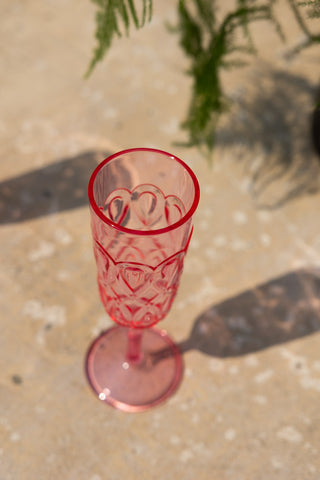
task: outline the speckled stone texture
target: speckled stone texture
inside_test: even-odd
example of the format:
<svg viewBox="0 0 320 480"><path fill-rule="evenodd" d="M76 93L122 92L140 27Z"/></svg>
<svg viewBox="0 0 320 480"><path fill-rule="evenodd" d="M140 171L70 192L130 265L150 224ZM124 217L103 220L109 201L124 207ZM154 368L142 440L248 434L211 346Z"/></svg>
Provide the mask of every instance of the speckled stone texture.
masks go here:
<svg viewBox="0 0 320 480"><path fill-rule="evenodd" d="M206 480L318 480L320 476L320 280L319 159L311 148L310 119L319 80L319 48L308 49L295 59L287 60L283 54L297 39L297 30L284 2L277 5L288 35L287 45L280 44L272 27L263 23L253 29L261 54L244 69L224 73L225 90L235 99L234 107L221 124L211 167L197 150L178 147L172 143L185 137L178 127L187 109L191 79L184 74L189 64L179 49L176 37L165 30L164 21L175 21L175 2L168 0L155 1L154 20L146 28L116 42L108 56L87 81L83 79L94 44L94 6L88 0L80 2L73 0L14 0L0 3L1 30L0 205L0 231L1 253L0 286L1 329L0 342L0 480L72 480L167 479L176 478ZM164 405L140 414L124 414L96 400L87 383L83 368L86 350L96 335L111 324L98 297L86 193L88 177L96 164L111 152L135 146L150 146L167 150L183 158L196 171L201 187L201 200L177 298L167 318L161 324L182 348L185 365L184 379L177 393Z"/></svg>

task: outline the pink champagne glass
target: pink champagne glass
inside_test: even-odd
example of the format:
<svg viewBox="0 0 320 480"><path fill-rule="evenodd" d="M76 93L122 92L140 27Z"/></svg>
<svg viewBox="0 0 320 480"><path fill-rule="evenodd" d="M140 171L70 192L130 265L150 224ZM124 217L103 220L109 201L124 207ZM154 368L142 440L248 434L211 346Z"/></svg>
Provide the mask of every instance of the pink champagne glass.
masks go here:
<svg viewBox="0 0 320 480"><path fill-rule="evenodd" d="M86 372L91 387L101 400L121 410L128 411L142 411L167 399L176 389L180 382L183 371L183 362L178 348L163 329L154 326L168 314L177 291L183 267L183 263L192 233L192 218L199 201L199 184L192 170L180 159L166 152L148 148L135 148L116 153L103 161L94 171L90 179L88 191L90 206L94 253L97 266L97 279L101 299L107 313L117 325L102 333L90 346L86 359Z"/></svg>

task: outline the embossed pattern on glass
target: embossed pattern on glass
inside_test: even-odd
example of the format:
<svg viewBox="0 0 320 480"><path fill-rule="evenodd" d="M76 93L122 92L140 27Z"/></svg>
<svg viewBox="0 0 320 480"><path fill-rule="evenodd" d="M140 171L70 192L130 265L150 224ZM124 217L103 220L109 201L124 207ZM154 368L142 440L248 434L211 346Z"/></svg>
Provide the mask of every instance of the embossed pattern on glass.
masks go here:
<svg viewBox="0 0 320 480"><path fill-rule="evenodd" d="M128 337L127 351L122 353L122 365L130 367L118 370L118 386L104 385L97 379L103 369L102 361L108 363L117 342L117 338L123 338L121 327L112 328L95 341L87 356L87 372L91 387L108 403L127 411L135 411L147 408L167 397L177 386L182 374L182 362L178 351L166 332L151 328L168 314L178 288L185 257L192 233L192 216L199 201L199 187L193 172L179 159L165 152L151 149L132 149L113 155L100 164L93 173L89 183L89 194L94 255L96 260L98 285L101 299L106 311L115 322L123 327L127 327ZM120 390L121 376L128 376L129 369L131 379L136 375L140 393L131 397ZM167 378L164 385L151 399L147 383L153 369L153 376ZM172 352L150 368L150 355L154 355L156 350L167 349ZM148 363L148 375L144 374L146 385L142 382L141 375ZM101 341L106 351L106 360L101 359ZM98 356L97 349L100 341L100 351ZM120 392L116 399L114 391Z"/></svg>

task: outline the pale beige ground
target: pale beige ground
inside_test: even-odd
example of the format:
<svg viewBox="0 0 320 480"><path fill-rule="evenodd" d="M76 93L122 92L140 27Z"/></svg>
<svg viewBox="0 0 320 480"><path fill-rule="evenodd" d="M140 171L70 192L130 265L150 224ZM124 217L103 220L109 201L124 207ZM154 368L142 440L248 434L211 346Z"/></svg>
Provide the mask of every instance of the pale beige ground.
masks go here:
<svg viewBox="0 0 320 480"><path fill-rule="evenodd" d="M0 480L116 480L129 479L274 480L318 480L320 476L320 332L320 302L319 269L297 277L296 269L320 267L320 195L306 193L319 187L319 163L310 145L309 118L319 77L319 49L312 49L289 63L282 57L285 50L270 27L263 24L255 30L262 57L245 69L231 72L225 76L226 87L237 103L220 128L212 169L197 151L173 146L173 142L184 138L178 127L187 108L190 80L184 73L188 65L173 35L167 33L163 22L175 19L174 1L155 1L155 19L143 30L117 42L105 61L98 67L89 80L82 79L93 47L94 7L88 0L12 0L0 2L1 85L0 98L1 203L0 336ZM167 319L162 324L184 348L185 374L179 391L166 404L142 414L123 414L99 402L90 391L82 369L87 346L110 322L98 298L86 196L87 177L98 160L110 152L133 146L151 146L171 151L189 163L198 175L202 192L193 236L178 297ZM286 175L264 184L276 167L291 158L296 178ZM276 282L269 288L255 291L233 300L240 293L288 273L283 283ZM286 20L290 46L296 40L294 22L283 5L280 13Z"/></svg>

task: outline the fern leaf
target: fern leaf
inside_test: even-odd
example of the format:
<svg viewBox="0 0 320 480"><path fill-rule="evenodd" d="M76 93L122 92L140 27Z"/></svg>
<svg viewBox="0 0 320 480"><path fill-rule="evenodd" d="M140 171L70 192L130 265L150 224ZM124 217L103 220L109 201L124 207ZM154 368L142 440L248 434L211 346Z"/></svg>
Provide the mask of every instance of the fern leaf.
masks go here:
<svg viewBox="0 0 320 480"><path fill-rule="evenodd" d="M253 39L250 32L249 27L249 22L248 15L245 13L241 19L241 23L243 32L247 40L249 45L252 52L256 53L256 48L255 50ZM244 9L248 8L248 0L237 0L238 6L238 8L244 8Z"/></svg>
<svg viewBox="0 0 320 480"><path fill-rule="evenodd" d="M147 18L150 23L152 17L153 11L153 5L152 0L143 0L144 2L144 11L145 13L143 19L144 19L142 25L144 25L146 18ZM147 12L148 10L148 14Z"/></svg>
<svg viewBox="0 0 320 480"><path fill-rule="evenodd" d="M179 2L179 25L178 30L180 34L180 44L187 55L196 58L202 50L202 36L201 29L197 23L194 20L185 6L183 2Z"/></svg>
<svg viewBox="0 0 320 480"><path fill-rule="evenodd" d="M128 0L128 2L130 10L132 17L133 20L136 28L138 29L139 27L139 22L135 6L132 0Z"/></svg>
<svg viewBox="0 0 320 480"><path fill-rule="evenodd" d="M201 21L208 31L212 34L214 31L216 22L215 19L214 9L216 8L215 4L215 0L213 0L209 2L205 0L196 0L195 2L199 17Z"/></svg>
<svg viewBox="0 0 320 480"><path fill-rule="evenodd" d="M130 23L131 21L137 29L144 25L146 19L151 20L152 16L152 0L141 0L143 4L142 20L140 25L136 7L133 0L92 0L92 2L96 4L98 8L96 15L96 29L95 36L97 44L94 50L93 55L85 76L87 78L91 74L97 63L103 59L109 50L115 37L121 37L122 35L119 25L121 24L126 34L129 35Z"/></svg>
<svg viewBox="0 0 320 480"><path fill-rule="evenodd" d="M223 89L223 85L220 78L222 68L229 68L242 66L246 64L244 60L231 57L235 52L247 55L254 53L253 43L248 30L245 36L247 43L243 45L238 45L235 34L240 29L248 29L249 23L266 19L271 20L273 16L271 7L273 0L265 4L256 4L255 0L238 0L235 9L227 13L218 25L213 0L190 0L187 2L180 1L178 12L179 24L176 30L180 35L180 44L191 60L190 74L193 79L192 92L187 115L181 127L188 133L188 144L206 149L209 155L213 148L215 140L215 133L220 117L229 108L229 103Z"/></svg>

